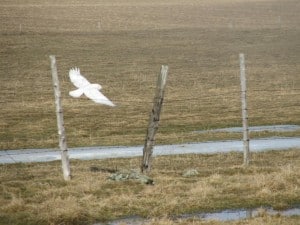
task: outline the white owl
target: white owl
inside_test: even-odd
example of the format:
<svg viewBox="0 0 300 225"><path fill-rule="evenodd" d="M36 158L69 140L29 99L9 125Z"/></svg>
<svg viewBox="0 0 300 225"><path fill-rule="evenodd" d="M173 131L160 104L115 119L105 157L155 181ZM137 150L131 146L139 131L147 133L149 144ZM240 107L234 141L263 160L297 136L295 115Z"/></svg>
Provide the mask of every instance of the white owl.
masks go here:
<svg viewBox="0 0 300 225"><path fill-rule="evenodd" d="M71 82L79 89L72 91L69 92L69 95L75 98L78 98L83 94L90 99L97 103L102 104L108 105L113 107L116 105L112 102L98 90L102 88L100 84L92 84L84 77L80 74L80 69L78 68L73 68L69 70L69 75Z"/></svg>

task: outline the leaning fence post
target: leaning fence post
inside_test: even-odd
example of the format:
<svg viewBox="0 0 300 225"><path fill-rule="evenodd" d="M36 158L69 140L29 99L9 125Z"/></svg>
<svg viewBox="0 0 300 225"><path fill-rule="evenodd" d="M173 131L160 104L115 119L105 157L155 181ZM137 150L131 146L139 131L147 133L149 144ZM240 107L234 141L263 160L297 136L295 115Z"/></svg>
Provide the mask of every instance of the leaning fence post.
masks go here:
<svg viewBox="0 0 300 225"><path fill-rule="evenodd" d="M143 150L143 159L141 167L142 172L147 171L145 172L150 172L151 168L151 158L153 151L153 147L155 144L155 135L158 129L159 122L160 118L160 114L162 107L165 89L167 76L168 74L168 66L166 66L162 65L160 74L158 77L156 90L154 100L153 107L150 114L149 124L148 126L147 133Z"/></svg>
<svg viewBox="0 0 300 225"><path fill-rule="evenodd" d="M244 162L244 166L248 166L249 164L249 156L250 152L249 147L249 134L248 121L247 102L247 88L246 83L245 64L245 58L243 53L240 53L239 55L240 67L240 71L241 91L242 110L243 130L243 142Z"/></svg>
<svg viewBox="0 0 300 225"><path fill-rule="evenodd" d="M55 99L56 110L57 122L59 138L59 145L61 152L62 167L64 179L66 180L70 180L71 178L71 174L70 169L68 152L66 139L64 125L63 115L63 111L61 103L61 94L57 72L56 59L54 55L50 55L51 67L53 84Z"/></svg>

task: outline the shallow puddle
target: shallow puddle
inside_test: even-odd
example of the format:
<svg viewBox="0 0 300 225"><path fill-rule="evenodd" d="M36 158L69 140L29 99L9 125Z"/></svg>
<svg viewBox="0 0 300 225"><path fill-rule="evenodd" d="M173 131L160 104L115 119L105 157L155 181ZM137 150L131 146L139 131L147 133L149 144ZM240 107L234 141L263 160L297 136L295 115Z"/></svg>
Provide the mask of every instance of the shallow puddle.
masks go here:
<svg viewBox="0 0 300 225"><path fill-rule="evenodd" d="M298 125L272 125L270 126L253 126L249 127L249 132L266 132L264 131L271 132L292 132L300 130L300 126ZM243 132L243 128L241 127L229 127L231 128L214 129L210 130L206 130L194 131L197 133L206 133L210 132L214 133L215 132L222 132L239 133Z"/></svg>
<svg viewBox="0 0 300 225"><path fill-rule="evenodd" d="M247 219L258 216L263 213L265 213L271 215L292 216L300 216L300 208L295 208L284 210L275 210L271 208L258 208L256 209L249 209L229 210L225 210L220 212L208 213L207 213L185 214L178 218L190 219L191 218L197 219L212 220L225 221L238 220Z"/></svg>
<svg viewBox="0 0 300 225"><path fill-rule="evenodd" d="M179 220L195 219L204 220L230 221L234 221L238 220L247 219L258 216L261 214L277 215L286 216L300 216L300 208L293 208L285 210L275 210L271 208L258 208L256 209L247 209L229 210L225 210L220 212L208 213L200 213L184 214L173 218L174 221ZM93 225L125 225L123 224L130 225L140 225L144 224L150 220L141 217L135 216L131 216L133 217L128 217L121 219L116 220L105 223L97 223Z"/></svg>

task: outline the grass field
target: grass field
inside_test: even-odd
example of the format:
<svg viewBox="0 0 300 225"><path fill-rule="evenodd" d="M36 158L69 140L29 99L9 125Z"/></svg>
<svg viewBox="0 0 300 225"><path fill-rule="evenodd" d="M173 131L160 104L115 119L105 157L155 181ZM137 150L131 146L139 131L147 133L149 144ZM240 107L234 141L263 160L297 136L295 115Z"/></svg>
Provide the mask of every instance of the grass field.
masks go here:
<svg viewBox="0 0 300 225"><path fill-rule="evenodd" d="M56 147L58 142L49 55L56 54L62 91L65 122L69 146L118 145L143 144L158 73L162 64L167 64L170 68L164 105L157 141L159 143L175 143L193 141L240 138L240 134L196 134L191 131L241 125L239 74L238 53L245 52L248 79L249 125L286 124L300 124L299 109L300 86L299 13L300 3L292 0L283 1L275 0L258 1L226 0L200 1L193 0L151 1L146 0L112 1L77 1L73 0L55 1L26 1L12 0L1 2L0 13L0 149L32 148ZM74 88L68 78L68 70L76 65L91 82L99 82L103 87L103 93L119 106L112 108L96 105L86 99L72 99L67 93ZM277 135L298 136L299 132L285 134L267 132L254 135L260 137Z"/></svg>
<svg viewBox="0 0 300 225"><path fill-rule="evenodd" d="M273 151L253 154L250 168L241 167L242 153L234 153L207 155L186 155L157 157L154 161L154 168L149 176L155 181L155 185L146 185L134 180L122 181L114 181L107 179L110 174L109 170L129 170L139 168L141 158L85 161L71 161L73 179L68 182L64 181L61 174L60 162L25 164L0 165L0 224L6 225L31 224L68 224L72 225L81 224L89 224L121 217L136 215L152 219L152 224L175 224L170 218L175 215L194 212L208 212L229 209L266 207L270 206L276 209L284 209L299 204L300 200L300 180L299 176L300 162L300 152L298 148L290 151ZM298 216L292 218L263 214L260 217L242 221L229 223L196 221L184 221L178 224L220 224L224 225L243 224L262 224L267 225L282 224L300 224ZM184 178L182 174L189 169L198 169L199 175Z"/></svg>

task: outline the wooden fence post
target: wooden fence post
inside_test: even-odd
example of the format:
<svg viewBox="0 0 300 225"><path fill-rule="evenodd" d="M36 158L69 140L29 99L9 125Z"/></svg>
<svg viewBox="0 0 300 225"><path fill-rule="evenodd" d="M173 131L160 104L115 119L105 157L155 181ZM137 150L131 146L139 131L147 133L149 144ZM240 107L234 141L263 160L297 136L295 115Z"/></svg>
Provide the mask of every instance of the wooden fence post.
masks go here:
<svg viewBox="0 0 300 225"><path fill-rule="evenodd" d="M162 65L160 74L158 77L156 90L154 100L153 107L150 114L149 124L148 126L147 133L143 150L143 158L141 167L141 171L144 172L150 172L151 168L151 158L153 151L153 147L155 144L155 135L158 129L159 122L160 118L160 114L162 107L165 89L167 76L168 74L168 66L167 66Z"/></svg>
<svg viewBox="0 0 300 225"><path fill-rule="evenodd" d="M244 166L248 166L249 164L249 156L250 152L249 147L249 134L248 121L247 102L247 88L246 83L245 64L245 58L243 53L240 53L239 55L240 67L240 71L241 91L242 110L243 130L243 144L244 160L243 162Z"/></svg>
<svg viewBox="0 0 300 225"><path fill-rule="evenodd" d="M58 76L57 71L56 60L55 56L51 55L50 57L53 85L55 98L56 110L57 122L59 138L59 145L61 152L62 167L64 179L66 180L70 180L71 178L71 174L70 169L68 152L66 139L65 132L63 116L63 110L61 102L61 93L60 89Z"/></svg>

